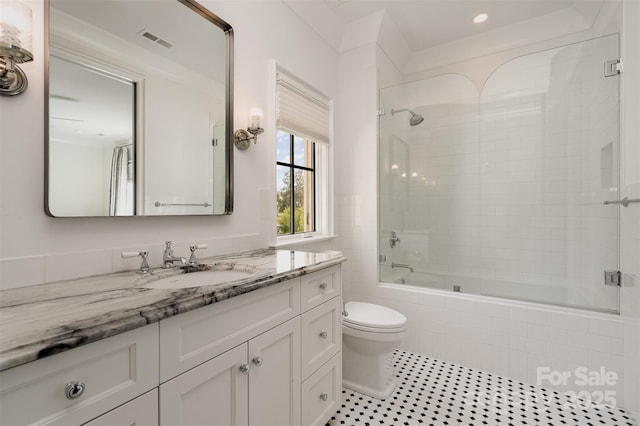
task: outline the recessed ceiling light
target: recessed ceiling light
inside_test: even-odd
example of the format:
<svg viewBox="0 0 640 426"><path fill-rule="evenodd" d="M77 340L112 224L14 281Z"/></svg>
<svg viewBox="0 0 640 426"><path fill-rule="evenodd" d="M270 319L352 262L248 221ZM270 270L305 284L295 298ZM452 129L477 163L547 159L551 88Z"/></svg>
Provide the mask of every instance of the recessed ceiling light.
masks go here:
<svg viewBox="0 0 640 426"><path fill-rule="evenodd" d="M487 20L488 16L489 15L485 13L481 13L474 17L473 20L474 23L481 23Z"/></svg>

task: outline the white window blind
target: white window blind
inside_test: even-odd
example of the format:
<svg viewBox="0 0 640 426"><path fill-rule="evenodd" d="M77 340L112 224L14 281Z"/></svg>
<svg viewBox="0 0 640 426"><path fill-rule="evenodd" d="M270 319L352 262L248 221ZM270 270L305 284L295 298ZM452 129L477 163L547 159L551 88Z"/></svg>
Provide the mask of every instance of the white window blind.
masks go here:
<svg viewBox="0 0 640 426"><path fill-rule="evenodd" d="M276 91L276 123L277 127L288 132L314 141L327 143L330 141L329 134L330 129L329 122L329 103L318 95L303 87L282 74L278 72Z"/></svg>

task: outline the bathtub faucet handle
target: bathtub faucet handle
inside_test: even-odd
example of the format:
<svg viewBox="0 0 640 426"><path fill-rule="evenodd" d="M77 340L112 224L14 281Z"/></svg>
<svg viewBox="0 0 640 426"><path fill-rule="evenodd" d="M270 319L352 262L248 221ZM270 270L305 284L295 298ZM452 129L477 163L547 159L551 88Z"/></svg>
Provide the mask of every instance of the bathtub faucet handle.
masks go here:
<svg viewBox="0 0 640 426"><path fill-rule="evenodd" d="M397 237L397 235L395 231L394 231L390 231L389 242L391 248L394 248L397 244L398 243L402 241Z"/></svg>

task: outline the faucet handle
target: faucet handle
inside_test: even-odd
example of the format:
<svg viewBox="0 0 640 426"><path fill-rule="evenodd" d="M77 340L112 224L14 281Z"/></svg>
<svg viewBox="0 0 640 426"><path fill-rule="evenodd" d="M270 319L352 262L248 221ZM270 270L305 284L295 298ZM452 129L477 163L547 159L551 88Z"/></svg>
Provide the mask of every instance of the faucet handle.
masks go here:
<svg viewBox="0 0 640 426"><path fill-rule="evenodd" d="M197 259L195 255L196 250L201 249L206 249L208 248L208 244L199 244L195 245L190 245L189 248L191 252L191 254L188 262L191 266L197 264Z"/></svg>
<svg viewBox="0 0 640 426"><path fill-rule="evenodd" d="M164 255L167 256L173 256L172 242L170 241L165 241L165 250Z"/></svg>
<svg viewBox="0 0 640 426"><path fill-rule="evenodd" d="M142 258L142 262L140 266L140 270L139 272L143 274L151 272L150 271L150 267L148 263L148 253L147 249L139 252L122 252L121 255L122 258L128 258L140 256Z"/></svg>

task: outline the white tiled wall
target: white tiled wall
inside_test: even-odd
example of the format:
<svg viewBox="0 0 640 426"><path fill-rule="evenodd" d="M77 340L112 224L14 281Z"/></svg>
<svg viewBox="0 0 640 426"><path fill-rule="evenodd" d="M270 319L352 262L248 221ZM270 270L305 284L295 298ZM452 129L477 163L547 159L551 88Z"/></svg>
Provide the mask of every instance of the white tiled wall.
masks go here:
<svg viewBox="0 0 640 426"><path fill-rule="evenodd" d="M141 261L139 257L122 259L121 252L139 252L146 249L149 253L148 261L151 267L158 267L162 265L162 258L164 250L164 241L127 247L119 247L111 249L60 253L47 255L0 259L0 290L65 280L88 276L135 270L139 268ZM230 237L189 241L174 241L172 245L175 256L190 257L189 246L195 244L208 244L208 249L198 249L197 255L201 258L230 253L248 251L262 247L260 234L250 234Z"/></svg>

